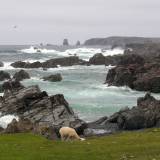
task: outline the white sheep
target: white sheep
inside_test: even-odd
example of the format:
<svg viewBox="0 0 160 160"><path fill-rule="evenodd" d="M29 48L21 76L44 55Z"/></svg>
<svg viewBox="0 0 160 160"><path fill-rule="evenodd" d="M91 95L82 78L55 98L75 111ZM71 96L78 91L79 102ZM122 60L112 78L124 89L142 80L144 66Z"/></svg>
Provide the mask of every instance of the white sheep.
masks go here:
<svg viewBox="0 0 160 160"><path fill-rule="evenodd" d="M61 138L62 141L75 140L79 140L83 141L86 139L79 137L80 136L76 133L75 129L68 127L62 127L62 129L61 127L59 131Z"/></svg>

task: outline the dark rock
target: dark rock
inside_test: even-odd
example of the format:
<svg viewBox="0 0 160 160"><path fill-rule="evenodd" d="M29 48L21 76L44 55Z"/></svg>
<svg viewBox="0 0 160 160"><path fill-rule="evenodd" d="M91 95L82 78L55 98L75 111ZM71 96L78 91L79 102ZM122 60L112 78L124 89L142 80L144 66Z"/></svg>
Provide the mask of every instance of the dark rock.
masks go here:
<svg viewBox="0 0 160 160"><path fill-rule="evenodd" d="M37 62L29 63L28 63L26 68L41 68L42 67L42 63L38 61Z"/></svg>
<svg viewBox="0 0 160 160"><path fill-rule="evenodd" d="M127 66L132 64L136 64L143 65L145 62L144 58L142 56L135 54L122 54L124 55L120 55L118 56L117 65L121 65L126 66L127 64Z"/></svg>
<svg viewBox="0 0 160 160"><path fill-rule="evenodd" d="M160 91L160 67L159 62L153 61L155 62L149 62L143 63L145 62L142 57L141 59L139 56L131 55L129 57L127 56L126 60L120 61L117 66L109 70L109 71L106 78L106 83L108 83L108 85L123 86L128 86L133 89L140 91L148 91L156 93L159 93ZM127 60L129 58L133 59L131 60ZM130 58L133 56L134 58ZM140 61L137 60L139 59Z"/></svg>
<svg viewBox="0 0 160 160"><path fill-rule="evenodd" d="M0 81L2 81L10 79L10 74L4 71L0 71Z"/></svg>
<svg viewBox="0 0 160 160"><path fill-rule="evenodd" d="M53 68L58 66L56 65L67 66L78 65L80 61L79 57L75 56L69 56L71 57L67 57L59 58L51 59L43 63L43 67L46 68Z"/></svg>
<svg viewBox="0 0 160 160"><path fill-rule="evenodd" d="M11 64L11 66L15 68L26 68L26 62L18 61Z"/></svg>
<svg viewBox="0 0 160 160"><path fill-rule="evenodd" d="M112 115L108 120L111 123L117 123L118 126L120 130L135 130L144 128L148 128L158 126L160 119L160 101L158 100L157 100L148 93L144 96L146 97L139 98L137 101L137 106L132 108L133 109L128 109L120 111Z"/></svg>
<svg viewBox="0 0 160 160"><path fill-rule="evenodd" d="M89 63L95 65L104 65L105 63L105 57L102 53L98 53L96 54L92 57L90 58Z"/></svg>
<svg viewBox="0 0 160 160"><path fill-rule="evenodd" d="M29 62L24 62L18 61L11 64L11 66L15 68L41 68L42 67L42 63L38 61L36 62L31 63Z"/></svg>
<svg viewBox="0 0 160 160"><path fill-rule="evenodd" d="M4 66L3 62L0 62L0 67L3 67Z"/></svg>
<svg viewBox="0 0 160 160"><path fill-rule="evenodd" d="M63 45L66 46L70 45L69 44L68 39L64 39L63 41Z"/></svg>
<svg viewBox="0 0 160 160"><path fill-rule="evenodd" d="M2 84L0 84L0 93L3 93L4 91L3 86L2 88Z"/></svg>
<svg viewBox="0 0 160 160"><path fill-rule="evenodd" d="M14 81L10 80L8 81L3 83L2 85L2 89L4 92L4 97L8 97L11 93L12 94L13 91L17 91L24 88L24 86L18 81Z"/></svg>
<svg viewBox="0 0 160 160"><path fill-rule="evenodd" d="M123 86L130 86L128 87L133 88L133 83L136 79L136 76L133 69L134 67L132 66L128 67L128 68L120 66L118 67L116 67L110 70L109 71L107 75L106 82L107 83L109 84L107 85Z"/></svg>
<svg viewBox="0 0 160 160"><path fill-rule="evenodd" d="M46 61L42 63L37 61L38 62L28 63L30 62L25 63L27 62L22 62L20 61L12 63L11 66L13 66L15 68L46 68L44 69L51 68L57 68L57 65L66 66L78 65L87 64L87 62L80 59L78 58L80 57L74 56L69 56L71 57L66 57L51 59Z"/></svg>
<svg viewBox="0 0 160 160"><path fill-rule="evenodd" d="M43 80L48 81L54 82L61 81L62 81L62 77L61 74L54 74L56 75L52 75L45 77L43 77Z"/></svg>
<svg viewBox="0 0 160 160"><path fill-rule="evenodd" d="M13 77L16 81L21 81L25 79L30 79L30 75L25 71L24 70L20 70L20 71L15 73Z"/></svg>

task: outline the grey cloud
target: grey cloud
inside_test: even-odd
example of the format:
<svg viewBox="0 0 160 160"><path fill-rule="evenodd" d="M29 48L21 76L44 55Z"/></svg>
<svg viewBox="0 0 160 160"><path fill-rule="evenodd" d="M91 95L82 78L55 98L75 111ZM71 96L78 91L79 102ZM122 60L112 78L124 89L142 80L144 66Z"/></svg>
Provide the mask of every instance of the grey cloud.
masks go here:
<svg viewBox="0 0 160 160"><path fill-rule="evenodd" d="M68 37L72 43L79 39L79 40L83 41L88 38L95 37L105 37L114 35L131 36L129 35L140 36L145 36L156 37L160 36L159 30L160 24L160 16L159 18L160 10L160 1L158 0L146 1L148 0L4 0L0 0L0 43L10 43L14 44L27 43L38 43L42 42L49 43L61 43L64 37ZM13 25L18 25L17 30L13 29Z"/></svg>

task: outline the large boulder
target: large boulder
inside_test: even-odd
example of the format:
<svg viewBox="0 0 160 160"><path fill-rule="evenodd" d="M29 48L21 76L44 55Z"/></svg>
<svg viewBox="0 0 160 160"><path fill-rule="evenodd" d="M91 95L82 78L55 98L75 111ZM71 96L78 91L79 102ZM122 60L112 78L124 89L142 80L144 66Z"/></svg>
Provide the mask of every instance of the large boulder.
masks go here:
<svg viewBox="0 0 160 160"><path fill-rule="evenodd" d="M46 76L48 77L43 77L44 82L45 81L49 81L54 82L62 81L62 77L61 74L53 74L55 75Z"/></svg>
<svg viewBox="0 0 160 160"><path fill-rule="evenodd" d="M89 63L95 65L104 65L105 63L105 57L102 53L98 53L96 54L92 57L89 59Z"/></svg>
<svg viewBox="0 0 160 160"><path fill-rule="evenodd" d="M4 71L0 71L0 81L2 81L10 79L10 74Z"/></svg>
<svg viewBox="0 0 160 160"><path fill-rule="evenodd" d="M17 62L12 63L11 66L15 68L41 68L42 67L42 63L38 61L32 63L28 62L17 61Z"/></svg>
<svg viewBox="0 0 160 160"><path fill-rule="evenodd" d="M20 70L20 71L15 73L13 77L16 81L21 81L25 79L30 79L30 75L25 71L24 70Z"/></svg>
<svg viewBox="0 0 160 160"><path fill-rule="evenodd" d="M160 91L160 67L159 63L155 62L157 63L145 63L144 65L136 64L131 64L126 66L124 65L120 65L113 68L109 70L106 78L106 82L108 85L121 86L128 86L133 89L140 91L148 91L156 93L159 93Z"/></svg>
<svg viewBox="0 0 160 160"><path fill-rule="evenodd" d="M59 128L63 126L69 126L75 128L78 133L82 134L85 127L86 127L86 123L77 117L73 111L69 106L63 95L59 94L60 95L48 96L48 95L44 90L42 93L38 86L31 86L26 88L25 87L17 90L13 90L8 94L6 94L3 98L3 100L0 105L0 112L4 115L9 114L13 114L23 118L28 119L33 123L37 123L40 125L44 125L51 126L58 129Z"/></svg>

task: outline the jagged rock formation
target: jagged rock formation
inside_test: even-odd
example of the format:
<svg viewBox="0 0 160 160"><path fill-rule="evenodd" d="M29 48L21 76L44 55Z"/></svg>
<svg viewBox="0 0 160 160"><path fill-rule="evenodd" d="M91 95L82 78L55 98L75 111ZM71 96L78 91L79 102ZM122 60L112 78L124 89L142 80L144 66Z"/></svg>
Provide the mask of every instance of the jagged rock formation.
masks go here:
<svg viewBox="0 0 160 160"><path fill-rule="evenodd" d="M75 115L73 111L69 106L63 95L58 94L60 95L48 96L48 95L45 91L41 92L38 86L23 87L20 83L16 82L7 82L12 84L19 84L11 88L5 84L3 85L5 90L4 95L0 103L0 112L4 115L8 114L12 114L16 115L25 119L29 119L32 123L35 123L39 125L47 126L51 126L54 128L59 128L62 126L69 126L75 128L78 133L82 134L85 127L85 122L81 120Z"/></svg>

